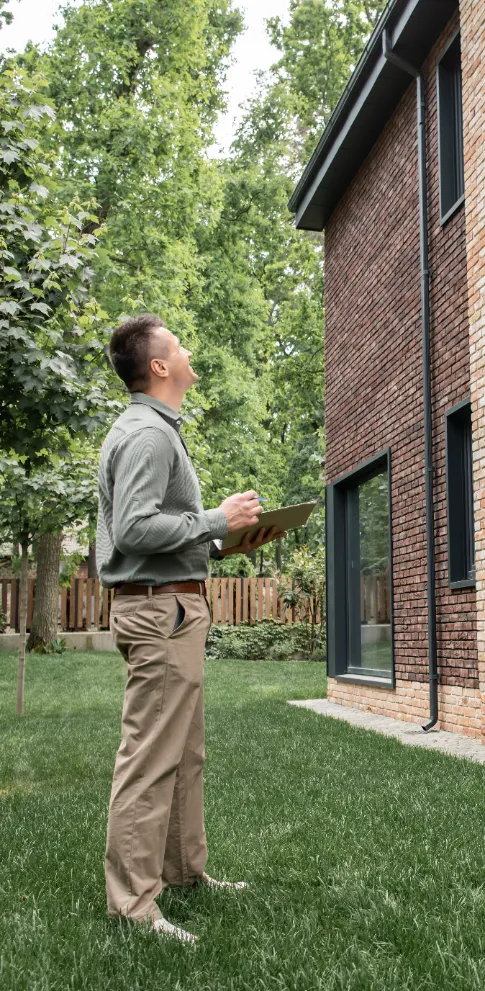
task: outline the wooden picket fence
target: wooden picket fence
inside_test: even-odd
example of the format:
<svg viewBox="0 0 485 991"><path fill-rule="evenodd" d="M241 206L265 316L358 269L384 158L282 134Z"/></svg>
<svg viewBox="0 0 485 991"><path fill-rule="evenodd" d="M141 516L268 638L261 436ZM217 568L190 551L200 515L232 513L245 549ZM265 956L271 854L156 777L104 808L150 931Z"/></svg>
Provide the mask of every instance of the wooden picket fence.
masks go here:
<svg viewBox="0 0 485 991"><path fill-rule="evenodd" d="M300 613L297 607L287 607L278 594L277 580L268 578L212 578L207 581L207 597L211 608L214 624L237 625L244 623L254 624L266 619L277 619L283 623L300 622L305 618L308 605L303 607ZM60 589L58 620L59 632L109 629L109 618L113 591L101 587L97 579L73 579L69 587ZM3 633L19 632L19 579L0 579L0 608L5 618L3 622ZM27 631L31 627L35 595L35 579L30 579L28 588Z"/></svg>

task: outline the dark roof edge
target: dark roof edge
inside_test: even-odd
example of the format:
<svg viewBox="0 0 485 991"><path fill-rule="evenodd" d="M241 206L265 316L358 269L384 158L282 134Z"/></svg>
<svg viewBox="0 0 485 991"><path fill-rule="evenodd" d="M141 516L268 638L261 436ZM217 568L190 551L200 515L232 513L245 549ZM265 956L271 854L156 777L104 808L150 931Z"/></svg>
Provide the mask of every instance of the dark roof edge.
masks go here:
<svg viewBox="0 0 485 991"><path fill-rule="evenodd" d="M323 151L332 141L335 131L339 130L348 105L353 101L354 91L358 88L364 71L367 67L371 55L375 49L380 53L382 44L381 39L382 32L386 27L395 9L402 4L402 0L389 0L378 21L364 49L357 65L337 104L325 129L288 203L289 208L292 212L296 212L300 201L313 177L316 166L322 156Z"/></svg>
<svg viewBox="0 0 485 991"><path fill-rule="evenodd" d="M300 229L319 231L324 228L335 207L351 183L412 81L411 76L400 66L388 61L383 52L382 37L385 30L389 33L391 46L401 58L419 68L423 65L432 47L459 6L459 0L389 0L335 109L289 201L289 208L295 215L295 224Z"/></svg>

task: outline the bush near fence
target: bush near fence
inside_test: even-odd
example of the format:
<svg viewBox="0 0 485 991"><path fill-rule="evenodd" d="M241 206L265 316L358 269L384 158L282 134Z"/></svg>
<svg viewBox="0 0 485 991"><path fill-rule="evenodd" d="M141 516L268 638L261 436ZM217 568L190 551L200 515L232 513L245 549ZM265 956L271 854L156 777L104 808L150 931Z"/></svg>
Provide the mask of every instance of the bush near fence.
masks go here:
<svg viewBox="0 0 485 991"><path fill-rule="evenodd" d="M253 626L246 623L235 626L212 626L206 644L206 657L210 659L258 660L266 659L281 660L297 659L317 661L326 661L325 639L323 634L319 639L316 648L311 654L308 650L308 634L302 622L283 624L278 620L261 620Z"/></svg>
<svg viewBox="0 0 485 991"><path fill-rule="evenodd" d="M209 578L206 584L208 598L215 626L237 626L244 624L251 626L264 620L277 620L279 625L298 624L305 619L307 607L289 609L278 595L278 583L275 579L259 578L242 579L220 578ZM59 603L58 626L59 632L109 630L109 619L113 590L103 589L96 579L73 579L69 587L59 589ZM19 632L19 579L0 579L0 610L5 616L2 632ZM31 627L35 597L36 579L30 579L28 587L27 630Z"/></svg>

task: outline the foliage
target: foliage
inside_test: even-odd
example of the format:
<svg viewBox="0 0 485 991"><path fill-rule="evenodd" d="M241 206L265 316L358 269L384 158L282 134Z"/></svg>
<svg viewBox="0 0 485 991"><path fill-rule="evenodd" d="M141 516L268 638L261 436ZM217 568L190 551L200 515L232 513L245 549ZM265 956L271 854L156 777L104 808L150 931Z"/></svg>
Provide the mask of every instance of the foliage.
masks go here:
<svg viewBox="0 0 485 991"><path fill-rule="evenodd" d="M64 23L45 53L30 45L23 55L5 62L2 117L9 125L1 148L20 157L4 164L17 229L9 232L17 253L4 303L23 306L14 323L35 341L8 344L17 351L16 372L24 393L34 397L44 420L36 434L31 404L16 412L17 442L29 435L29 449L67 456L73 431L96 442L98 430L117 411L112 398L125 402L123 390L104 365L105 323L115 324L121 314L146 309L158 311L193 352L200 381L187 397L185 432L207 505L252 485L269 500L268 508L322 497L324 481L323 236L296 231L287 208L289 194L361 51L385 0L291 0L289 24L273 18L268 30L281 55L248 107L228 158L217 160L209 155L215 118L224 105L223 82L232 44L243 23L231 0L166 0L87 0L64 9ZM283 570L292 551L302 539L315 551L323 539L323 509L317 509L303 534L296 530L283 543ZM213 573L245 573L248 559L225 560ZM18 101L7 108L8 72L19 88ZM25 238L36 224L43 228L37 242ZM51 266L45 272L60 288L42 282L44 260ZM9 362L2 384L14 391ZM264 555L269 568L274 548L268 548ZM34 310L36 298L51 311ZM37 257L40 267L29 269L30 260ZM41 87L47 97L32 92Z"/></svg>
<svg viewBox="0 0 485 991"><path fill-rule="evenodd" d="M6 624L7 616L5 612L0 608L0 632L1 634L4 630Z"/></svg>
<svg viewBox="0 0 485 991"><path fill-rule="evenodd" d="M84 559L84 555L81 551L65 552L63 551L61 555L61 570L59 576L59 583L60 587L70 587L72 578L75 577L81 563Z"/></svg>
<svg viewBox="0 0 485 991"><path fill-rule="evenodd" d="M281 58L262 82L257 96L250 101L227 161L222 163L223 201L218 222L212 229L200 228L199 241L205 262L206 290L199 306L199 324L204 341L210 341L208 371L218 370L212 354L214 338L225 343L254 374L263 406L243 450L256 487L270 498L270 507L323 498L324 479L323 236L296 231L286 206L291 190L317 140L384 5L384 0L291 0L289 25L276 18L269 21L269 35L280 51ZM321 504L303 533L295 531L283 543L283 571L290 553L302 538L316 551L323 540L324 516ZM211 449L217 451L218 438L227 431L226 451L231 451L230 431L237 432L241 414L226 398L227 422L221 424L216 416L204 426ZM221 462L216 473L225 478L225 465ZM236 450L242 449L237 435Z"/></svg>
<svg viewBox="0 0 485 991"><path fill-rule="evenodd" d="M389 500L388 477L387 472L382 472L361 484L358 489L358 503L360 558L360 570L362 575L380 575L389 568Z"/></svg>
<svg viewBox="0 0 485 991"><path fill-rule="evenodd" d="M247 399L231 405L237 394L231 390L214 405L225 407L225 416L220 418L212 411L203 424L211 448L214 452L212 473L226 479L231 446L244 455L248 482L269 500L267 509L322 494L320 431L323 426L322 302L322 267L321 244L295 230L286 204L292 187L287 169L288 117L284 94L262 94L250 104L233 146L229 160L221 164L224 198L217 225L211 231L199 230L200 251L206 261L206 289L199 308L198 321L203 338L211 343L202 358L203 382L210 377L212 393L225 391L226 379L218 374L216 355L223 347L237 354L240 381ZM249 433L245 427L244 414L251 392L245 381L253 382L260 400ZM297 456L302 445L310 449L302 471L302 458ZM218 452L221 438L225 449L224 460Z"/></svg>
<svg viewBox="0 0 485 991"><path fill-rule="evenodd" d="M77 199L62 207L57 202L52 156L47 156L41 144L55 113L48 103L39 103L45 82L39 75L32 77L16 68L4 70L0 77L1 132L0 145L0 215L3 221L0 241L0 375L2 448L26 459L29 465L45 463L51 450L66 450L66 435L90 434L103 425L111 407L99 361L104 364L104 341L98 328L105 316L89 292L96 241L95 235L82 233L83 224L92 214Z"/></svg>
<svg viewBox="0 0 485 991"><path fill-rule="evenodd" d="M252 626L245 623L233 627L229 626L213 626L208 637L206 649L207 658L257 660L268 658L275 660L286 660L298 653L304 653L305 640L302 636L301 624L284 624L275 620L265 620Z"/></svg>
<svg viewBox="0 0 485 991"><path fill-rule="evenodd" d="M209 222L219 197L215 169L202 152L211 139L211 128L223 101L221 80L233 38L240 28L240 16L232 7L231 0L195 0L185 5L176 0L87 0L79 8L67 7L64 25L41 62L49 78L49 92L58 109L57 145L61 147L61 167L68 182L85 197L94 196L98 204L98 223L107 221L107 233L97 279L97 291L111 319L115 320L133 305L160 312L190 341L196 335L187 297L199 291L199 266L193 233L195 224Z"/></svg>
<svg viewBox="0 0 485 991"><path fill-rule="evenodd" d="M324 647L325 638L325 552L323 544L313 553L306 545L295 550L290 561L287 566L284 579L279 588L279 593L287 605L296 605L303 613L302 628L305 632L305 641L306 649L311 653ZM291 587L287 583L287 579L291 580Z"/></svg>
<svg viewBox="0 0 485 991"><path fill-rule="evenodd" d="M14 554L10 559L10 563L9 572L16 578L20 577L22 562L22 557L18 554ZM28 554L29 577L35 577L35 557L33 552ZM2 492L2 494L2 500L4 497Z"/></svg>
<svg viewBox="0 0 485 991"><path fill-rule="evenodd" d="M248 555L242 554L234 554L226 557L219 561L215 559L211 560L210 565L210 574L214 577L227 577L248 578L256 576L256 569L252 561Z"/></svg>
<svg viewBox="0 0 485 991"><path fill-rule="evenodd" d="M11 0L0 0L0 30L5 24L9 24L12 22L13 16L10 11L4 9Z"/></svg>
<svg viewBox="0 0 485 991"><path fill-rule="evenodd" d="M66 639L57 637L48 644L40 643L32 649L32 653L43 654L63 654L66 650Z"/></svg>
<svg viewBox="0 0 485 991"><path fill-rule="evenodd" d="M2 538L21 543L26 555L28 543L47 531L61 529L67 523L83 522L87 514L93 515L94 482L90 460L76 449L83 436L94 434L119 405L109 397L106 378L105 345L100 327L105 315L89 292L96 252L96 235L83 232L84 223L93 216L76 198L66 205L61 204L53 156L45 150L46 136L53 127L54 111L43 95L47 83L38 73L33 75L13 64L5 68L0 77L0 215L3 219L0 240L0 407L2 453L0 464L4 492L0 508L0 531Z"/></svg>
<svg viewBox="0 0 485 991"><path fill-rule="evenodd" d="M29 540L36 540L42 533L58 531L67 525L86 529L86 520L92 518L97 502L97 488L94 464L72 460L58 460L54 467L50 466L29 472L24 463L12 458L0 457L0 475L2 494L0 505L0 541L6 541L13 534L21 534L23 526L28 525Z"/></svg>
<svg viewBox="0 0 485 991"><path fill-rule="evenodd" d="M290 20L286 25L280 17L271 18L268 23L270 40L279 49L281 56L274 69L276 78L283 81L287 89L294 123L294 136L301 164L309 158L341 95L345 84L354 68L387 0L290 0Z"/></svg>
<svg viewBox="0 0 485 991"><path fill-rule="evenodd" d="M112 324L123 314L142 309L157 310L194 353L194 365L201 375L199 387L189 393L184 409L187 419L185 434L201 481L205 505L216 504L232 492L258 485L279 504L278 468L268 449L265 420L271 378L260 375L271 354L268 303L251 268L244 268L250 242L241 243L225 234L233 205L222 164L208 156L215 117L224 104L223 78L232 42L241 27L241 18L229 0L196 0L183 6L176 0L161 5L157 0L88 0L79 7L65 9L65 23L45 55L31 49L23 56L28 65L41 65L49 80L49 94L57 108L57 123L51 139L68 189L86 197L94 196L105 231L97 260L95 290ZM112 381L121 398L124 391Z"/></svg>

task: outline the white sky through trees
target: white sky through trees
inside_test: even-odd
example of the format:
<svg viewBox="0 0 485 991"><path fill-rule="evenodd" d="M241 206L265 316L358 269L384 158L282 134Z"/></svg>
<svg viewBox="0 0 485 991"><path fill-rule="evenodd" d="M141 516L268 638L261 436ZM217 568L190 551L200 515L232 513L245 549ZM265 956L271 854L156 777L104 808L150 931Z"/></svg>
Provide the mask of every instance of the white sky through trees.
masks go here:
<svg viewBox="0 0 485 991"><path fill-rule="evenodd" d="M228 94L228 111L221 117L216 129L216 140L221 151L226 151L234 134L235 122L240 116L239 105L249 97L255 88L254 71L265 70L278 58L278 53L269 43L265 30L265 19L277 15L286 17L290 0L240 0L235 4L244 12L246 31L237 40L233 51L234 63L229 71L226 83ZM52 36L52 28L57 19L56 14L59 7L59 0L11 0L9 8L15 17L12 25L4 27L0 33L0 49L13 48L18 51L23 49L28 40L42 44L49 41Z"/></svg>

